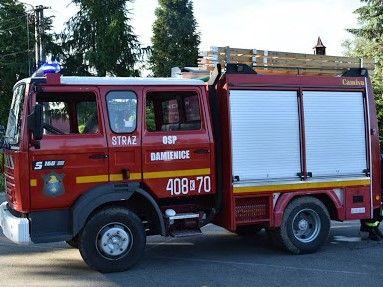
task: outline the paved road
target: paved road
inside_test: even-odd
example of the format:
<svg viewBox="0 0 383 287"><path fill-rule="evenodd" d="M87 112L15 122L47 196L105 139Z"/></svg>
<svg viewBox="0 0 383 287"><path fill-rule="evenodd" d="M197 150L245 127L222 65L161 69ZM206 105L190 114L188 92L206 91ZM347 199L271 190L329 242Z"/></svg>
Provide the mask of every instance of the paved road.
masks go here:
<svg viewBox="0 0 383 287"><path fill-rule="evenodd" d="M383 244L369 241L361 241L358 237L358 223L338 223L333 226L330 240L322 250L315 254L300 256L292 256L272 247L265 233L251 237L243 238L212 225L204 227L204 235L190 238L177 239L171 238L165 240L159 237L149 238L145 255L141 263L127 272L116 274L102 274L89 270L82 260L78 251L67 246L63 243L26 246L16 246L0 235L0 286L151 286L322 286L382 286L383 274Z"/></svg>

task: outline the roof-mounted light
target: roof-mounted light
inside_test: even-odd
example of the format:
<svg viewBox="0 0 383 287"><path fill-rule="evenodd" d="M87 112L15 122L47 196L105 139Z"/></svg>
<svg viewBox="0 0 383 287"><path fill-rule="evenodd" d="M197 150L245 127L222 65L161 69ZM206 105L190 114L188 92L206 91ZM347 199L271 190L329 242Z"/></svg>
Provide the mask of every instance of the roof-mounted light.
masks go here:
<svg viewBox="0 0 383 287"><path fill-rule="evenodd" d="M60 73L61 69L61 65L56 61L53 62L47 63L46 63L41 66L32 76L33 77L43 77L47 75L48 74L56 74Z"/></svg>

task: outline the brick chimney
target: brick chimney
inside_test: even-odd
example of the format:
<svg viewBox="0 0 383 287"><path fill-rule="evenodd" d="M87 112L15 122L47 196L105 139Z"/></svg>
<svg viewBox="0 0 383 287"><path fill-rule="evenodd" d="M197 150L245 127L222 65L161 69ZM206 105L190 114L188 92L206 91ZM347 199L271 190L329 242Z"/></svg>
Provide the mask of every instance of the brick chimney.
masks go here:
<svg viewBox="0 0 383 287"><path fill-rule="evenodd" d="M313 47L314 51L314 54L319 55L326 55L326 46L324 46L320 37L318 37L317 43L315 47Z"/></svg>

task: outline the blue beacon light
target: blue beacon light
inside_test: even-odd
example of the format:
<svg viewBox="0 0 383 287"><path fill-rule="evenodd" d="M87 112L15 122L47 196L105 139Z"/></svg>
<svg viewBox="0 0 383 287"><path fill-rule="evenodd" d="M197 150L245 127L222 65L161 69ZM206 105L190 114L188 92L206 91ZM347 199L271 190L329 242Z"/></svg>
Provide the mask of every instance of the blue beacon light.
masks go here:
<svg viewBox="0 0 383 287"><path fill-rule="evenodd" d="M48 74L50 74L59 73L61 70L61 65L57 62L56 61L51 63L46 63L41 66L32 76L33 77L42 77Z"/></svg>

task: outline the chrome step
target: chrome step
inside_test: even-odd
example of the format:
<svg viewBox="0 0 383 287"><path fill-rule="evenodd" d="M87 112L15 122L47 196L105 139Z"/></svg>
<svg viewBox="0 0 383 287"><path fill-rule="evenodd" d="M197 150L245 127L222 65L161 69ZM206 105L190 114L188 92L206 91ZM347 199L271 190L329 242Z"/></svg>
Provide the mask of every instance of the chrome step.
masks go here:
<svg viewBox="0 0 383 287"><path fill-rule="evenodd" d="M171 216L168 217L169 220L179 220L199 218L199 214L193 213L181 213Z"/></svg>
<svg viewBox="0 0 383 287"><path fill-rule="evenodd" d="M182 230L175 230L171 231L170 235L174 237L186 237L193 236L202 235L202 231L199 229L186 229Z"/></svg>

